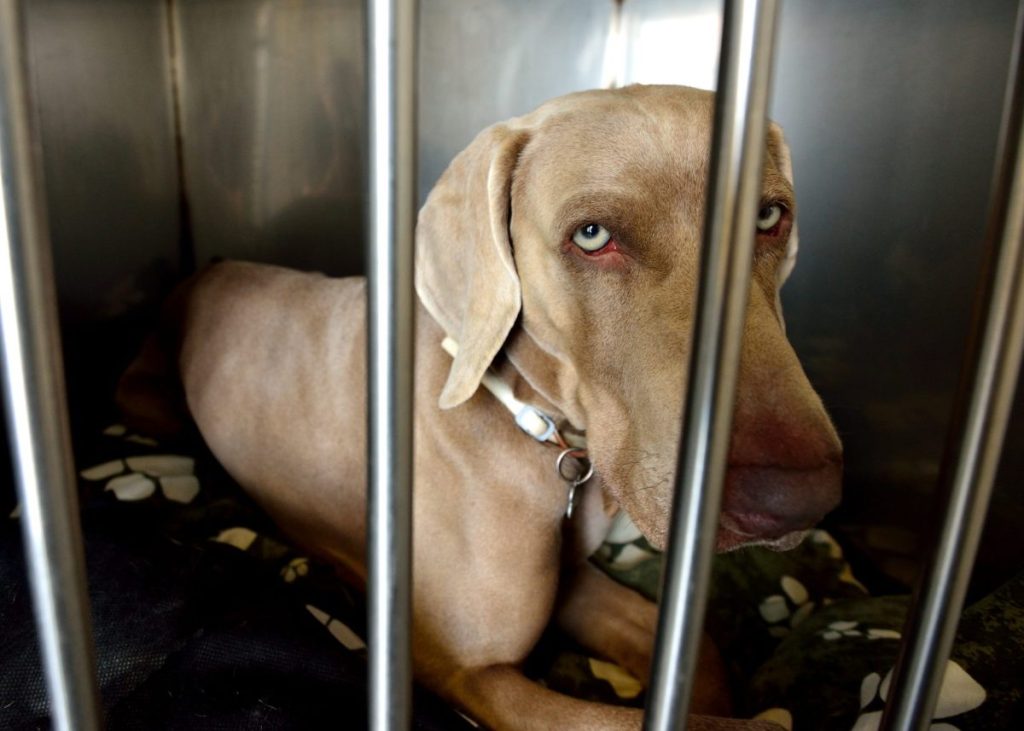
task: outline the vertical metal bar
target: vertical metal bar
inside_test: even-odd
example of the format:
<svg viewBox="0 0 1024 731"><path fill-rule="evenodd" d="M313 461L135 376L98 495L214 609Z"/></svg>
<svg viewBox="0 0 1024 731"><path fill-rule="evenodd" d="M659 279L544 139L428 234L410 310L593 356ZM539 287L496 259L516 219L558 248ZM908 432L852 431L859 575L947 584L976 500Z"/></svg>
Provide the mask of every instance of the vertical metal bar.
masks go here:
<svg viewBox="0 0 1024 731"><path fill-rule="evenodd" d="M415 0L371 0L368 7L370 168L369 173L370 236L368 377L369 381L368 607L369 643L369 727L374 731L411 727L411 645L412 483L414 314L413 271L414 232L416 209L416 52L417 6Z"/></svg>
<svg viewBox="0 0 1024 731"><path fill-rule="evenodd" d="M650 731L674 731L685 727L702 631L711 561L714 550L731 429L738 362L749 292L756 216L761 192L766 120L777 12L776 0L725 0L708 199L701 254L701 267L676 487L663 580L658 637L645 725Z"/></svg>
<svg viewBox="0 0 1024 731"><path fill-rule="evenodd" d="M18 1L0 0L0 209L0 310L8 423L13 446L22 511L21 522L36 621L54 725L57 729L94 729L98 727L96 678L74 471L67 414L48 229L38 174L28 94L23 19Z"/></svg>
<svg viewBox="0 0 1024 731"><path fill-rule="evenodd" d="M881 728L911 731L929 727L958 623L982 531L1014 395L1024 341L1024 50L1024 3L1020 3L1015 45L1007 94L986 241L985 261L976 297L971 340L967 349L939 482L941 493L949 497L937 533L936 548L923 570L911 606Z"/></svg>

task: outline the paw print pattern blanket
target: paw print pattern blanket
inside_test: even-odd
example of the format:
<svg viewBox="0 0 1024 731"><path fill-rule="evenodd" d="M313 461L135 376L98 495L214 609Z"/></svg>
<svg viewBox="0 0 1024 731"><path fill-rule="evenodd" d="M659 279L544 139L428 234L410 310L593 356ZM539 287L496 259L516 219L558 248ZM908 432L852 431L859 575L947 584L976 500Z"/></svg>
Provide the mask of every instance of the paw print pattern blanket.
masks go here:
<svg viewBox="0 0 1024 731"><path fill-rule="evenodd" d="M287 543L196 440L162 445L114 426L94 440L79 440L80 491L101 686L108 727L115 729L238 729L365 728L365 609L361 596L344 585L330 567L311 560ZM871 597L853 575L839 545L825 531L817 531L797 550L783 554L752 548L716 558L707 625L729 664L738 714L771 719L787 730L877 729L907 604L907 597ZM1024 729L1024 575L965 611L932 726L934 731ZM38 729L49 725L21 553L16 506L0 531L0 657L0 729ZM635 706L644 703L643 686L620 668L586 654L551 632L528 663L528 671L550 687L582 697ZM657 593L661 558L637 535L617 531L594 560L611 575L653 598ZM471 729L475 724L426 692L416 690L415 729Z"/></svg>
<svg viewBox="0 0 1024 731"><path fill-rule="evenodd" d="M753 548L715 557L706 625L729 666L737 715L771 720L792 731L872 731L878 728L909 602L909 595L873 597L855 577L838 543L825 531L815 530L800 547L784 554ZM933 719L931 731L989 731L1024 728L1024 572L992 594L964 611ZM604 545L599 558L612 575L654 598L660 561L640 538L624 545Z"/></svg>

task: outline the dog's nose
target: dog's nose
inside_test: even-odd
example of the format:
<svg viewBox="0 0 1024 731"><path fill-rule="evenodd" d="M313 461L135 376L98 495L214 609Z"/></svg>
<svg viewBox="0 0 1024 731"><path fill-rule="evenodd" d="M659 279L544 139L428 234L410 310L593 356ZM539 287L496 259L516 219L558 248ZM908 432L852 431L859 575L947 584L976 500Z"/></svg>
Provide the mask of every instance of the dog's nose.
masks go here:
<svg viewBox="0 0 1024 731"><path fill-rule="evenodd" d="M727 474L722 507L722 524L734 533L756 540L777 538L792 532L809 528L838 505L841 492L841 459L836 456L815 467L797 469L777 466L731 465Z"/></svg>

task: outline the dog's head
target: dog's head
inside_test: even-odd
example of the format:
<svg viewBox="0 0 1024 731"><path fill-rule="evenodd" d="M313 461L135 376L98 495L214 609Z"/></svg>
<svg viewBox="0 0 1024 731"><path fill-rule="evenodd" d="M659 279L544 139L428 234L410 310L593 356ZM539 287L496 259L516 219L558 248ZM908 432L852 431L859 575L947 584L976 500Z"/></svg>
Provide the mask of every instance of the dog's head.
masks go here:
<svg viewBox="0 0 1024 731"><path fill-rule="evenodd" d="M417 290L428 311L461 346L439 400L443 408L457 407L477 390L483 374L503 347L520 372L578 428L586 430L590 455L610 491L654 546L664 546L680 430L682 398L693 317L713 111L712 94L682 87L631 87L621 90L578 93L547 103L531 114L485 130L448 168L421 211L418 233ZM757 247L743 345L727 479L717 545L720 551L755 542L786 548L838 502L842 451L836 433L785 337L777 291L791 268L796 248L795 208L788 153L780 131L774 125L769 131L760 214L750 225L757 228Z"/></svg>

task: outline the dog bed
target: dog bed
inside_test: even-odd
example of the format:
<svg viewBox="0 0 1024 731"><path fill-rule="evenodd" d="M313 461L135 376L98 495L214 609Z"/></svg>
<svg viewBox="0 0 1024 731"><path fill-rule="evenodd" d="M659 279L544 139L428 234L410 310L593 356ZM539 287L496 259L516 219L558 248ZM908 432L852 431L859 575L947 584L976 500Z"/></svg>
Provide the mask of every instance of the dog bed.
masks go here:
<svg viewBox="0 0 1024 731"><path fill-rule="evenodd" d="M365 728L365 609L361 595L345 586L330 567L310 559L284 541L273 525L220 468L197 439L163 445L115 426L91 439L79 440L80 494L101 685L109 728L294 729L323 726ZM788 729L876 729L907 605L907 597L872 597L853 575L839 545L825 531L814 531L798 549L784 554L752 548L716 557L707 625L728 662L738 713L771 719ZM934 730L1024 728L1024 575L965 611L936 712ZM1 625L0 728L46 728L47 705L32 623L15 508L0 534ZM645 696L639 683L617 667L588 655L551 631L528 662L528 671L548 686L583 698L641 706ZM594 560L617 579L654 598L657 593L660 559L642 539L618 532ZM415 729L470 729L475 725L430 694L416 690Z"/></svg>

